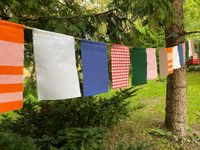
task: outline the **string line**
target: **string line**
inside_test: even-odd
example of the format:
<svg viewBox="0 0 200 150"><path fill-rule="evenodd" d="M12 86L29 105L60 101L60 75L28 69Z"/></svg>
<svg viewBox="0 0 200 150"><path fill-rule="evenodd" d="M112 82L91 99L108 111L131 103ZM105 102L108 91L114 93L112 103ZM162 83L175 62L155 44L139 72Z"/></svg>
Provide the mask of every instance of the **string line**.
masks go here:
<svg viewBox="0 0 200 150"><path fill-rule="evenodd" d="M24 27L27 29L32 30L37 29L32 27L27 26ZM81 41L81 40L85 40L87 39L76 37L73 36L75 39ZM130 45L123 45L126 46L130 48L134 48L134 46ZM110 46L114 43L109 43L103 42L106 43L107 46ZM158 48L163 48L161 47L157 47ZM155 48L155 47L151 47L151 48ZM186 42L188 42L187 40Z"/></svg>

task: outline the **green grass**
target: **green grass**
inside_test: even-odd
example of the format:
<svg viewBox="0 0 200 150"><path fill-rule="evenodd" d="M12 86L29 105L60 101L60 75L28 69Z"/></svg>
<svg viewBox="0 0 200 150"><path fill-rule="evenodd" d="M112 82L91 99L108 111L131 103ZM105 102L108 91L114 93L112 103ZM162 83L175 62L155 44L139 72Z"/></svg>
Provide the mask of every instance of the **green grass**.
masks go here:
<svg viewBox="0 0 200 150"><path fill-rule="evenodd" d="M158 80L148 81L148 84L136 87L135 88L135 89L139 89L135 94L137 95L128 99L131 101L131 106L135 106L139 103L143 103L147 105L146 108L153 107L151 108L158 112L164 117L165 113L165 107L166 87L166 78L162 81ZM189 72L187 75L187 90L188 110L188 115L189 123L191 124L199 120L200 106L200 72ZM99 95L102 97L110 97L117 91L111 91L107 93L106 93ZM154 105L149 105L152 103Z"/></svg>
<svg viewBox="0 0 200 150"><path fill-rule="evenodd" d="M112 129L110 134L112 138L109 137L110 149L114 149L118 143L125 143L129 145L142 142L149 142L155 144L153 149L176 149L183 148L196 149L200 148L200 142L198 142L199 146L193 143L185 144L177 142L172 141L166 138L160 138L153 136L148 133L154 130L159 130L162 126L164 122L165 108L166 86L166 80L162 81L153 81L149 81L148 84L137 87L134 87L140 89L136 92L136 96L130 97L129 99L131 103L131 107L135 107L137 105L142 103L146 106L141 109L136 111L131 112L131 117L126 120L128 121L124 121L119 125ZM187 75L187 92L188 108L188 112L189 128L195 128L194 130L200 131L200 72L189 72ZM113 93L113 90L109 94L110 97ZM104 96L107 94L103 95Z"/></svg>
<svg viewBox="0 0 200 150"><path fill-rule="evenodd" d="M194 123L198 120L199 121L200 117L199 119L200 107L200 72L191 72L193 73L188 73L188 87L187 91L188 97L188 107L189 121L190 123Z"/></svg>
<svg viewBox="0 0 200 150"><path fill-rule="evenodd" d="M130 104L130 110L135 110L132 111L130 116L127 120L123 120L120 124L111 129L109 133L108 143L109 147L108 149L116 149L117 145L121 144L128 145L136 145L134 144L143 145L148 145L148 143L153 143L153 150L160 149L179 149L183 148L194 149L200 149L200 140L198 141L198 145L191 143L193 142L184 144L173 140L170 140L164 136L163 137L159 137L150 134L151 130L156 131L163 133L160 130L164 122L165 110L166 85L166 80L162 81L156 80L148 81L148 84L139 86L132 89L138 89L135 96L129 98ZM189 72L187 75L187 91L188 109L189 127L194 131L195 129L200 139L200 78L200 72ZM97 96L105 97L109 98L117 91L112 90L109 92ZM136 108L142 108L140 109L134 109Z"/></svg>
<svg viewBox="0 0 200 150"><path fill-rule="evenodd" d="M144 103L148 105L152 103L154 104L151 107L160 113L161 113L163 117L165 113L164 107L165 108L166 87L166 86L166 79L165 79L162 81L158 80L148 81L148 84L136 87L135 88L135 89L139 89L135 94L137 95L128 99L131 101L131 105L134 106L139 103ZM198 114L200 113L200 72L189 72L187 75L187 93L188 107L189 124L196 122L198 118ZM102 97L110 97L117 91L110 91L110 92L103 94L99 95ZM147 106L146 106L147 108L149 107Z"/></svg>
<svg viewBox="0 0 200 150"><path fill-rule="evenodd" d="M134 105L134 103L139 101L140 102L146 103L148 106L146 106L148 109L149 105L150 104L154 104L153 105L149 107L153 107L154 110L157 111L163 115L161 116L164 116L165 110L164 111L165 106L166 88L166 80L164 81L157 81L153 80L155 81L148 81L148 84L137 87L135 87L140 89L135 93L138 94L134 97L129 99L132 99L132 105ZM187 75L187 93L188 107L188 111L189 123L191 124L195 122L199 119L198 116L198 115L200 112L200 72L189 72Z"/></svg>

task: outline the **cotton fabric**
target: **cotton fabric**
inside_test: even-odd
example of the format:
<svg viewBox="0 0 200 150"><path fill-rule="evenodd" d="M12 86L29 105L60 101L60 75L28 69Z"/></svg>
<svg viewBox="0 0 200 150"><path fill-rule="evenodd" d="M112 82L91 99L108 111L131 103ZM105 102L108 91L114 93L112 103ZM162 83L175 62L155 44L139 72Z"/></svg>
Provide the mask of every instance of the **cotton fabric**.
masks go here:
<svg viewBox="0 0 200 150"><path fill-rule="evenodd" d="M82 64L83 70L83 90L84 96L91 96L102 93L107 92L108 92L109 77L108 74L108 64L107 53L106 44L102 42L97 42L86 40L82 40L81 43Z"/></svg>
<svg viewBox="0 0 200 150"><path fill-rule="evenodd" d="M192 39L190 39L188 43L189 43L189 57L193 56L194 54L194 40Z"/></svg>
<svg viewBox="0 0 200 150"><path fill-rule="evenodd" d="M185 62L187 63L189 60L189 56L190 58L189 53L189 42L186 42L185 45L185 51L186 49L185 54Z"/></svg>
<svg viewBox="0 0 200 150"><path fill-rule="evenodd" d="M22 25L0 20L0 33L1 31L0 38L0 113L5 112L13 110L18 110L22 108L23 106L23 69L24 47L24 26Z"/></svg>
<svg viewBox="0 0 200 150"><path fill-rule="evenodd" d="M129 78L130 62L130 52L129 47L121 45L113 44L111 46L111 65L112 83L112 89L123 88L123 87L127 87L129 82Z"/></svg>
<svg viewBox="0 0 200 150"><path fill-rule="evenodd" d="M139 85L146 84L147 82L147 60L146 49L142 48L133 48L131 51L131 55L132 61L131 59L132 65L132 85Z"/></svg>
<svg viewBox="0 0 200 150"><path fill-rule="evenodd" d="M173 59L172 57L173 63L173 69L177 69L181 68L180 61L179 57L178 46L174 46L172 50Z"/></svg>
<svg viewBox="0 0 200 150"><path fill-rule="evenodd" d="M72 98L79 97L81 96L80 89L79 81L77 72L75 56L75 42L74 37L66 35L51 32L35 29L33 31L33 38L34 54L36 66L36 72L38 96L39 100L54 100Z"/></svg>
<svg viewBox="0 0 200 150"><path fill-rule="evenodd" d="M183 49L182 44L179 44L178 47L179 61L179 62L181 66L185 63L184 62Z"/></svg>
<svg viewBox="0 0 200 150"><path fill-rule="evenodd" d="M167 52L166 48L161 48L159 51L159 64L160 74L160 78L162 78L168 75L168 65Z"/></svg>
<svg viewBox="0 0 200 150"><path fill-rule="evenodd" d="M185 64L186 60L186 43L185 43L180 44L182 45L183 53L183 61Z"/></svg>
<svg viewBox="0 0 200 150"><path fill-rule="evenodd" d="M167 48L167 54L168 66L167 64L168 68L168 75L173 73L173 48L169 47L171 48Z"/></svg>
<svg viewBox="0 0 200 150"><path fill-rule="evenodd" d="M147 80L152 80L157 78L157 66L156 57L155 48L148 48L146 49L147 57Z"/></svg>

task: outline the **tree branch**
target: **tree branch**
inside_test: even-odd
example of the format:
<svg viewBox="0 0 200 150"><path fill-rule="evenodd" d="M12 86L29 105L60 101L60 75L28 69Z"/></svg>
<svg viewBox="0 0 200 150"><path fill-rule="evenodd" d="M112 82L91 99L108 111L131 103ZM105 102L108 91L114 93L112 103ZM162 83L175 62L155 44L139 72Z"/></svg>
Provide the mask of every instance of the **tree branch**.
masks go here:
<svg viewBox="0 0 200 150"><path fill-rule="evenodd" d="M112 10L108 10L108 11L96 14L84 15L80 16L82 15L77 15L68 17L64 17L52 16L45 16L31 17L23 18L19 18L20 21L33 21L44 20L59 19L63 19L67 20L75 18L81 18L96 17L101 16L109 14L117 9L110 9Z"/></svg>
<svg viewBox="0 0 200 150"><path fill-rule="evenodd" d="M194 34L199 33L200 33L200 30L196 30L198 31L185 32L184 35Z"/></svg>
<svg viewBox="0 0 200 150"><path fill-rule="evenodd" d="M195 30L197 31L193 31L187 32L186 31L180 32L173 32L170 34L168 34L170 35L166 37L168 38L179 37L180 39L180 37L192 34L200 33L200 30Z"/></svg>

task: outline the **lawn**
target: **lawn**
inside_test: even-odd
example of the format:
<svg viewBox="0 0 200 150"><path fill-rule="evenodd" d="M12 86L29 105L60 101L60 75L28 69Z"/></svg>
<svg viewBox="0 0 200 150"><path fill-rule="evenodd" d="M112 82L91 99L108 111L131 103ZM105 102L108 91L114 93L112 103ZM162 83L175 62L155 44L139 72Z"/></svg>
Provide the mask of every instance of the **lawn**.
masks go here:
<svg viewBox="0 0 200 150"><path fill-rule="evenodd" d="M166 87L166 81L149 81L147 85L144 85L137 88L142 88L135 93L137 94L136 96L132 98L132 105L136 105L133 103L137 102L141 102L145 103L147 106L147 109L150 104L153 104L153 107L155 111L157 111L162 114L163 117L165 113L164 107L165 109L165 105ZM198 119L198 118L200 111L200 72L189 72L187 75L187 92L188 108L189 122L190 124L195 123Z"/></svg>
<svg viewBox="0 0 200 150"><path fill-rule="evenodd" d="M200 72L189 72L187 75L188 82L187 89L188 109L189 127L189 136L186 138L179 138L162 128L164 122L165 110L166 83L166 79L162 81L158 80L148 81L148 84L132 88L134 90L138 89L133 97L131 97L126 101L130 101L130 117L125 120L123 120L117 125L110 129L108 133L108 141L107 139L108 150L129 150L142 149L161 150L159 149L168 150L179 149L200 150ZM103 94L97 96L103 97L111 97L116 91L111 90L110 92ZM10 113L11 117L14 113Z"/></svg>
<svg viewBox="0 0 200 150"><path fill-rule="evenodd" d="M161 129L164 122L165 108L166 83L166 81L150 81L145 85L137 87L136 88L140 89L136 92L136 96L134 96L129 99L131 103L130 108L134 108L140 105L145 106L140 109L131 112L131 116L127 120L122 122L117 126L112 129L110 133L109 140L110 149L113 149L119 146L121 150L123 146L127 148L127 147L131 145L139 145L139 147L146 147L150 149L200 149L200 124L199 126L200 120L200 72L189 72L187 75L187 95L188 103L189 135L191 136L186 139L178 139L169 132L162 130ZM113 93L111 91L110 95Z"/></svg>

